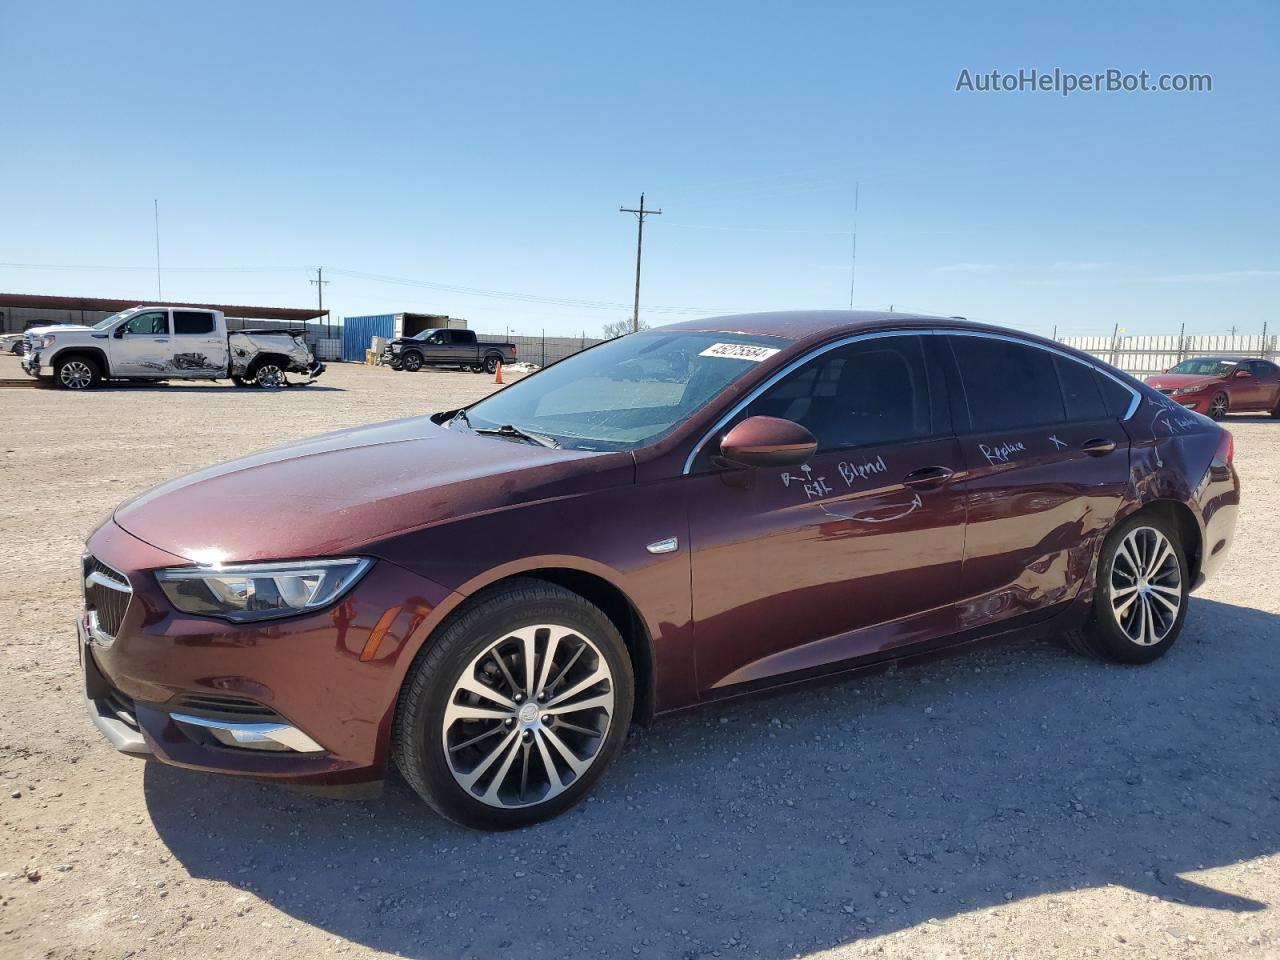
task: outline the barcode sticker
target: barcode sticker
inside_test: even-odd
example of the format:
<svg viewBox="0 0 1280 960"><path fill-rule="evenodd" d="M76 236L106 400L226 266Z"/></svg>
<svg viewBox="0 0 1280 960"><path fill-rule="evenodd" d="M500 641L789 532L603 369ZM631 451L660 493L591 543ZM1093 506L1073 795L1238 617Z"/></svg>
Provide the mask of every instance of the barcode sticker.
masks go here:
<svg viewBox="0 0 1280 960"><path fill-rule="evenodd" d="M732 343L716 343L701 352L699 356L719 357L757 362L761 362L765 360L779 352L779 348L771 348L748 344Z"/></svg>

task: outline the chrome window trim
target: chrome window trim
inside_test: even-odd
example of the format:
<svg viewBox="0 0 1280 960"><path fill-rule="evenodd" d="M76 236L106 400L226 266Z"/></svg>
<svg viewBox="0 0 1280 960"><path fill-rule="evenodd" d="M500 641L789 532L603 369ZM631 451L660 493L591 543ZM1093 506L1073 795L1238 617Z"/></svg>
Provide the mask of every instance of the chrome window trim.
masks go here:
<svg viewBox="0 0 1280 960"><path fill-rule="evenodd" d="M947 334L1001 340L1021 345L1040 349L1088 367L1112 380L1131 393L1131 402L1125 413L1118 419L1128 421L1135 413L1141 400L1141 394L1132 387L1095 363L1080 358L1050 346L1022 339L1014 336L969 330L952 329L936 331Z"/></svg>
<svg viewBox="0 0 1280 960"><path fill-rule="evenodd" d="M1131 393L1132 399L1127 410L1120 420L1127 421L1134 415L1141 401L1141 394L1131 386L1096 364L1049 346L1009 335L957 328L933 327L921 329L910 328L876 331L851 335L818 347L789 363L761 383L723 415L704 433L685 460L681 475L689 475L693 462L711 437L753 401L783 378L804 364L832 350L857 342L894 336L960 335L1007 341L1024 346L1037 348L1083 365L1111 379Z"/></svg>

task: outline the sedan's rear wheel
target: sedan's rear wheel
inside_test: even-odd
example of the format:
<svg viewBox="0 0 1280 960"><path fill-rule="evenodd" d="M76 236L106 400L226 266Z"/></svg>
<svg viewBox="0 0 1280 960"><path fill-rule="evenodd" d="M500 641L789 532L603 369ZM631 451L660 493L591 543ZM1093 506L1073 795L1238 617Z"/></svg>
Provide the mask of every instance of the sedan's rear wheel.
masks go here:
<svg viewBox="0 0 1280 960"><path fill-rule="evenodd" d="M584 796L616 755L627 732L633 703L632 670L625 645L613 623L596 607L570 591L536 580L520 580L477 598L420 651L398 703L393 736L395 763L415 790L443 816L471 827L503 830L542 821L565 811Z"/></svg>
<svg viewBox="0 0 1280 960"><path fill-rule="evenodd" d="M1219 393L1212 398L1210 405L1208 414L1214 421L1221 420L1227 414L1229 407L1229 400L1225 393Z"/></svg>
<svg viewBox="0 0 1280 960"><path fill-rule="evenodd" d="M1162 517L1143 512L1127 520L1105 540L1099 560L1092 613L1086 625L1068 638L1078 650L1118 662L1145 663L1161 657L1174 643L1185 621L1190 586L1186 558L1175 529Z"/></svg>

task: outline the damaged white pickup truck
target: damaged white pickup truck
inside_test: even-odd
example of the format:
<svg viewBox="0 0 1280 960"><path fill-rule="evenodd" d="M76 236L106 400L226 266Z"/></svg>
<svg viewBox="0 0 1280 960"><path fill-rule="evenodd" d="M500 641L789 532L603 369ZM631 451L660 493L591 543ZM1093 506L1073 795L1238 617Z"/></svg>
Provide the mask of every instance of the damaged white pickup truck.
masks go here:
<svg viewBox="0 0 1280 960"><path fill-rule="evenodd" d="M275 329L228 332L223 312L185 307L138 306L112 315L92 326L64 325L33 328L25 333L22 367L32 377L50 376L58 387L71 390L90 389L105 380L231 379L236 385L272 389L290 385L289 372L304 375L308 384L324 371L325 365L315 360L300 331Z"/></svg>

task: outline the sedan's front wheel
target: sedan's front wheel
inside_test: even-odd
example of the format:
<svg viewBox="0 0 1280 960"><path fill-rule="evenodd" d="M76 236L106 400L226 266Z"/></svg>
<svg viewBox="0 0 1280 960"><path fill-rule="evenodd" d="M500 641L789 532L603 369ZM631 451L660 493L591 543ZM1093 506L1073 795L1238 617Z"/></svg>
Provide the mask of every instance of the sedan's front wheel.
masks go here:
<svg viewBox="0 0 1280 960"><path fill-rule="evenodd" d="M401 691L393 731L394 762L411 785L437 812L456 822L480 829L510 829L549 819L572 807L589 791L619 751L628 729L633 705L633 674L626 646L616 627L596 606L568 590L538 580L522 578L471 600L419 653Z"/></svg>
<svg viewBox="0 0 1280 960"><path fill-rule="evenodd" d="M1176 530L1163 516L1141 512L1121 524L1104 542L1099 559L1092 612L1085 626L1067 637L1077 651L1124 663L1145 664L1163 655L1174 644L1185 622L1190 584L1187 561Z"/></svg>

